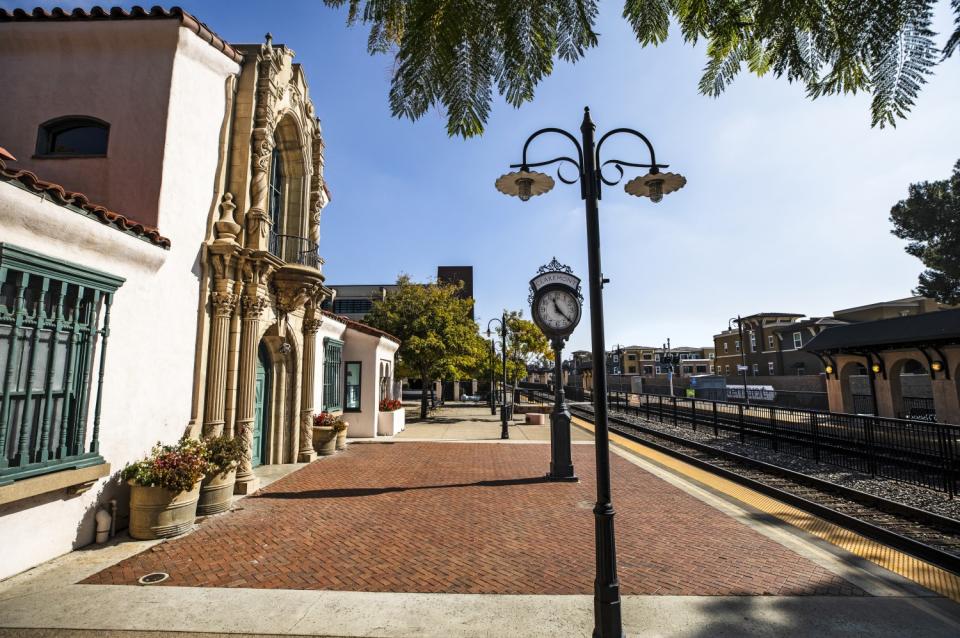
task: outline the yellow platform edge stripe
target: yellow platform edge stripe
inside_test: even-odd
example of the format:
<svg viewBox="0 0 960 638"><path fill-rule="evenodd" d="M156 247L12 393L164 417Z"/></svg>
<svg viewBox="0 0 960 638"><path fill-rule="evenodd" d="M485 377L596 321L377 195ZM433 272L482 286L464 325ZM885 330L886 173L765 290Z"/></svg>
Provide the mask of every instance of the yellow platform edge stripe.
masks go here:
<svg viewBox="0 0 960 638"><path fill-rule="evenodd" d="M610 441L618 446L665 467L678 474L694 480L817 537L946 597L960 603L960 576L847 529L746 487L621 436L610 430ZM574 424L593 433L593 424L578 417L573 417Z"/></svg>

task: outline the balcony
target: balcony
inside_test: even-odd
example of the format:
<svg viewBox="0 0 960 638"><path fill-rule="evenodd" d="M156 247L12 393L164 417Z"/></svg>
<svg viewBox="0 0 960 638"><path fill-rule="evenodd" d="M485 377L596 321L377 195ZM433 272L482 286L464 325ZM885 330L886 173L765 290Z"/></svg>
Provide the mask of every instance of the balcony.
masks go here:
<svg viewBox="0 0 960 638"><path fill-rule="evenodd" d="M273 276L273 281L276 287L278 304L286 312L293 312L311 300L318 304L317 294L323 295L325 290L323 286L324 278L321 272L323 261L318 252L318 245L305 237L271 233L268 246L269 252L285 262Z"/></svg>
<svg viewBox="0 0 960 638"><path fill-rule="evenodd" d="M294 264L320 270L323 263L318 251L318 244L305 237L290 235L271 233L268 248L269 252L283 260L288 264Z"/></svg>

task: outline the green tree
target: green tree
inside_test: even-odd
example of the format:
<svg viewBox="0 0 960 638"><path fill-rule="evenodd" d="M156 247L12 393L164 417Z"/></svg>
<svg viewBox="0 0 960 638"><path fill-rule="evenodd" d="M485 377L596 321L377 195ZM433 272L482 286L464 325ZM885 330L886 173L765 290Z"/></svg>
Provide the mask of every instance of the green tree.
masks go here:
<svg viewBox="0 0 960 638"><path fill-rule="evenodd" d="M841 2L834 0L625 0L623 13L641 45L658 45L667 39L671 18L687 43L707 42L707 59L699 89L705 95L718 96L744 67L758 76L769 74L805 84L809 98L868 90L873 96L871 115L873 126L893 125L909 111L933 67L960 47L960 0L950 0L957 27L942 50L934 44L931 19L936 0L872 0ZM536 85L553 71L555 57L573 63L599 42L594 28L599 0L498 0L447 2L432 0L323 0L330 7L348 6L347 23L369 25L368 53L394 55L394 69L389 97L392 114L416 120L433 107L446 112L448 134L468 137L481 134L488 117L494 89L515 107L533 99Z"/></svg>
<svg viewBox="0 0 960 638"><path fill-rule="evenodd" d="M519 380L526 377L528 366L538 363L545 359L553 360L553 353L549 341L540 329L535 323L522 317L522 311L509 311L507 320L508 328L508 360L513 362L513 367L508 366L508 374L514 384Z"/></svg>
<svg viewBox="0 0 960 638"><path fill-rule="evenodd" d="M521 311L507 311L507 381L514 384L526 376L528 366L546 359L552 362L553 352L547 339L539 328L531 321L524 319ZM502 343L501 330L498 326L492 334L494 341L494 356L491 364L489 340L485 342L486 361L481 362L476 378L489 380L492 366L493 377L500 381L502 374Z"/></svg>
<svg viewBox="0 0 960 638"><path fill-rule="evenodd" d="M398 374L421 379L424 389L421 400L421 419L427 416L427 388L433 380L448 378L459 378L477 366L476 360L479 337L477 324L468 316L474 301L458 297L460 286L441 283L419 284L411 282L408 276L402 274L397 281L398 289L388 294L384 300L375 302L366 319L367 324L393 334L402 340L398 353Z"/></svg>
<svg viewBox="0 0 960 638"><path fill-rule="evenodd" d="M898 237L909 241L905 249L907 253L920 259L927 268L919 276L919 284L914 293L930 297L947 304L960 304L960 160L958 160L949 179L931 182L923 182L909 185L909 196L892 207L890 219L894 226L892 233Z"/></svg>

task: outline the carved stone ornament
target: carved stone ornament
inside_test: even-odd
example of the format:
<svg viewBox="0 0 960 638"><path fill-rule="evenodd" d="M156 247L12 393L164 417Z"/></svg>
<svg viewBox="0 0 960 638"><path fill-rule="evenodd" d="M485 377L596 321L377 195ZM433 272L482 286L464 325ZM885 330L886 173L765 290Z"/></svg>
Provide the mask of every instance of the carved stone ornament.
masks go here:
<svg viewBox="0 0 960 638"><path fill-rule="evenodd" d="M306 334L316 334L322 325L323 321L322 317L318 318L306 319L303 322L303 332Z"/></svg>
<svg viewBox="0 0 960 638"><path fill-rule="evenodd" d="M242 227L235 222L234 213L236 207L232 193L227 192L223 196L220 206L220 219L214 224L216 231L218 240L225 241L234 242Z"/></svg>
<svg viewBox="0 0 960 638"><path fill-rule="evenodd" d="M260 317L264 309L268 306L268 302L267 298L259 295L255 296L247 295L243 297L243 315L244 319L252 319Z"/></svg>
<svg viewBox="0 0 960 638"><path fill-rule="evenodd" d="M316 293L316 285L309 283L303 283L295 285L288 281L275 281L276 287L276 297L279 308L284 312L289 313L293 312L304 305Z"/></svg>
<svg viewBox="0 0 960 638"><path fill-rule="evenodd" d="M238 296L230 292L218 291L211 292L211 301L215 316L226 317L232 316L239 300Z"/></svg>

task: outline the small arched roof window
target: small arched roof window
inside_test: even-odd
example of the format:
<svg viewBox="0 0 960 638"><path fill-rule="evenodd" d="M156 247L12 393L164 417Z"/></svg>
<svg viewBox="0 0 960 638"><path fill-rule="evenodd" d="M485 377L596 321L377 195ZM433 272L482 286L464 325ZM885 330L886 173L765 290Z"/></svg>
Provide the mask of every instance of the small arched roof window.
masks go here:
<svg viewBox="0 0 960 638"><path fill-rule="evenodd" d="M36 155L43 157L103 157L107 155L109 124L99 119L87 116L66 116L50 120L40 125L38 133Z"/></svg>

